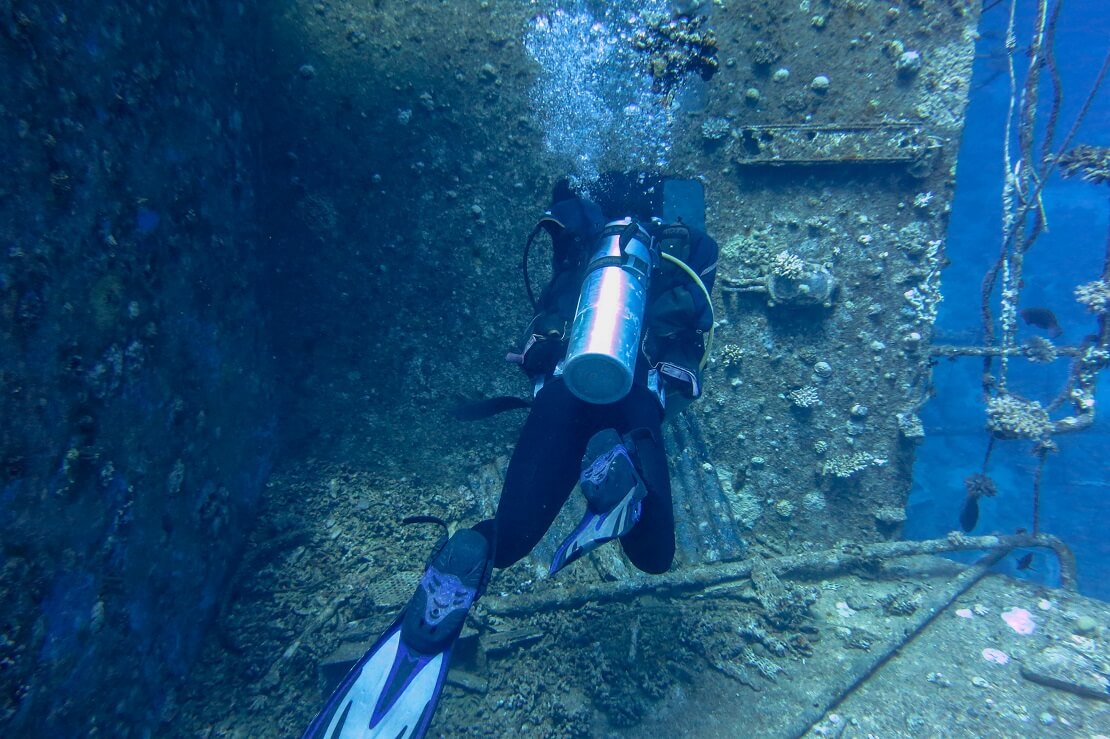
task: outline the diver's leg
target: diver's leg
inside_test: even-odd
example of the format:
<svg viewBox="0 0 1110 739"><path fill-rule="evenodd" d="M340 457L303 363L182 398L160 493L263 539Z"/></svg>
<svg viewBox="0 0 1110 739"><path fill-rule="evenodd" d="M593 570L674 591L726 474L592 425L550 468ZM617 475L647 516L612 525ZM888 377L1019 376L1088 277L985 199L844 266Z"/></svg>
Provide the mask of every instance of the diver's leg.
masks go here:
<svg viewBox="0 0 1110 739"><path fill-rule="evenodd" d="M642 571L654 574L665 572L671 566L675 551L674 516L668 465L662 434L662 412L654 395L643 386L635 385L621 405L622 415L620 431L633 443L635 463L647 489L647 494L643 501L640 520L627 534L620 539L624 552L635 566Z"/></svg>
<svg viewBox="0 0 1110 739"><path fill-rule="evenodd" d="M582 466L580 485L588 504L585 516L557 550L550 570L552 574L609 541L619 538L628 557L636 567L651 574L666 571L672 562L675 550L673 513L669 477L661 430L662 410L655 395L644 386L635 385L626 397L613 405L591 406L587 414L598 431L590 439Z"/></svg>
<svg viewBox="0 0 1110 739"><path fill-rule="evenodd" d="M525 557L542 538L562 508L576 484L581 460L592 429L583 402L572 395L560 378L547 382L536 398L511 457L494 521L483 521L474 528L493 542L494 567L507 567Z"/></svg>
<svg viewBox="0 0 1110 739"><path fill-rule="evenodd" d="M631 454L631 446L612 426L615 410L610 406L595 406L591 414L595 425L605 426L591 436L582 461L579 485L586 502L586 511L578 526L565 538L557 549L549 570L553 574L607 542L625 535L638 522L641 512L641 503L647 491L636 469Z"/></svg>

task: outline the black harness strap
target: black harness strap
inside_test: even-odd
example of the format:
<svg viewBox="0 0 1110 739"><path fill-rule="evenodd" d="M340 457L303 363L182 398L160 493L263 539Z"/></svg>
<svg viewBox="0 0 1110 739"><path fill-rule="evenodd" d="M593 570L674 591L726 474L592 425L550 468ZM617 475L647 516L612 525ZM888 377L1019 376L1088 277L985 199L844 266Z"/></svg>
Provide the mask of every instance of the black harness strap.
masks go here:
<svg viewBox="0 0 1110 739"><path fill-rule="evenodd" d="M601 239L619 234L618 245L620 252L619 256L605 256L588 263L582 275L582 281L595 270L613 266L634 270L646 275L650 270L652 266L644 260L627 252L628 245L642 234L647 237L649 250L651 238L637 222L633 220L626 225L613 225L603 230L599 237Z"/></svg>

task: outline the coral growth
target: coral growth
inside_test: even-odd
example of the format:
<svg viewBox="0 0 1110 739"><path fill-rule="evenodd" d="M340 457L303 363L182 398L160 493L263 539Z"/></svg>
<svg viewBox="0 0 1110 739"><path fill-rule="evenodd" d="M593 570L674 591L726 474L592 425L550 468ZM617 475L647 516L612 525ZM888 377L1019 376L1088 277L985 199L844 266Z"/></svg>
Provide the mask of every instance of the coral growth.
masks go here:
<svg viewBox="0 0 1110 739"><path fill-rule="evenodd" d="M823 494L819 491L811 491L804 496L802 500L802 506L807 510L814 513L818 513L825 510L827 503Z"/></svg>
<svg viewBox="0 0 1110 739"><path fill-rule="evenodd" d="M789 400L797 407L804 409L810 409L821 405L822 402L815 387L811 386L805 386L791 391L788 395Z"/></svg>
<svg viewBox="0 0 1110 739"><path fill-rule="evenodd" d="M993 497L997 492L997 487L993 480L987 475L980 473L975 473L965 478L964 482L967 495L974 498L985 497Z"/></svg>
<svg viewBox="0 0 1110 739"><path fill-rule="evenodd" d="M782 57L782 52L778 45L765 40L758 40L749 48L749 55L753 64L757 66L769 66L773 64Z"/></svg>
<svg viewBox="0 0 1110 739"><path fill-rule="evenodd" d="M743 349L737 344L732 343L722 346L719 353L718 360L723 368L727 370L738 368L741 363L743 355Z"/></svg>
<svg viewBox="0 0 1110 739"><path fill-rule="evenodd" d="M879 523L887 525L896 525L904 523L907 517L904 508L900 506L886 506L878 508L874 512L874 517Z"/></svg>
<svg viewBox="0 0 1110 739"><path fill-rule="evenodd" d="M987 428L997 437L1007 439L1029 438L1034 440L1052 433L1053 425L1046 410L1036 401L1027 401L1010 394L1003 394L990 399L987 405Z"/></svg>
<svg viewBox="0 0 1110 739"><path fill-rule="evenodd" d="M878 600L885 614L889 616L911 616L921 605L923 600L922 592L917 587L906 586L886 595Z"/></svg>
<svg viewBox="0 0 1110 739"><path fill-rule="evenodd" d="M742 621L737 627L737 633L747 640L760 643L772 654L777 657L782 657L787 654L788 646L785 642L771 634L754 619L750 618Z"/></svg>
<svg viewBox="0 0 1110 739"><path fill-rule="evenodd" d="M334 204L328 197L318 194L309 194L297 204L296 210L303 223L315 234L326 237L332 234L338 224L338 213Z"/></svg>
<svg viewBox="0 0 1110 739"><path fill-rule="evenodd" d="M684 16L648 23L646 27L636 31L632 39L632 48L649 55L649 67L654 92L669 99L689 73L696 73L704 80L709 80L718 69L717 42L713 30L703 27L707 19L703 16L688 17Z"/></svg>
<svg viewBox="0 0 1110 739"><path fill-rule="evenodd" d="M701 128L703 138L710 141L719 141L727 137L730 132L730 125L727 119L718 117L714 117L704 121Z"/></svg>
<svg viewBox="0 0 1110 739"><path fill-rule="evenodd" d="M836 457L825 462L822 468L823 473L828 476L832 476L842 479L847 479L872 466L883 466L887 460L877 458L866 452L857 452L853 454Z"/></svg>
<svg viewBox="0 0 1110 739"><path fill-rule="evenodd" d="M1083 180L1097 184L1110 184L1110 147L1102 147L1087 145L1079 145L1062 155L1058 161L1063 175L1068 177L1079 174Z"/></svg>
<svg viewBox="0 0 1110 739"><path fill-rule="evenodd" d="M916 413L910 412L896 414L896 419L899 431L903 437L908 440L918 440L925 438L925 432L923 424L921 420Z"/></svg>
<svg viewBox="0 0 1110 739"><path fill-rule="evenodd" d="M783 250L776 255L773 260L771 266L771 271L773 275L790 279L800 279L803 275L805 271L805 263L800 257L785 250Z"/></svg>
<svg viewBox="0 0 1110 739"><path fill-rule="evenodd" d="M1110 308L1110 282L1103 280L1096 280L1076 287L1074 292L1076 299L1090 311L1097 314L1106 314Z"/></svg>
<svg viewBox="0 0 1110 739"><path fill-rule="evenodd" d="M757 558L752 562L751 579L757 600L763 608L765 617L772 626L782 629L794 628L803 622L807 615L810 607L817 599L818 592L814 589L799 586L780 580L765 561Z"/></svg>
<svg viewBox="0 0 1110 739"><path fill-rule="evenodd" d="M1034 363L1049 363L1053 361L1057 358L1057 351L1055 346L1046 338L1039 336L1035 336L1030 338L1022 348L1024 356Z"/></svg>

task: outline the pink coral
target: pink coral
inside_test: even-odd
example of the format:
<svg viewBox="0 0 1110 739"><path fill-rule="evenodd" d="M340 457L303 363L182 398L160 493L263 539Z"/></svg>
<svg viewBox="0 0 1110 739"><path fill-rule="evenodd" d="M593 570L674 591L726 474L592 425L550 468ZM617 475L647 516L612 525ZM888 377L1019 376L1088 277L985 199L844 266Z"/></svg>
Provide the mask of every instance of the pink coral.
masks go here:
<svg viewBox="0 0 1110 739"><path fill-rule="evenodd" d="M1007 654L995 648L984 648L982 651L982 656L986 661L995 663L1001 665L1008 664L1009 658Z"/></svg>
<svg viewBox="0 0 1110 739"><path fill-rule="evenodd" d="M1036 625L1030 612L1022 608L1014 607L1002 614L1003 619L1016 633L1024 635L1028 635L1034 632Z"/></svg>

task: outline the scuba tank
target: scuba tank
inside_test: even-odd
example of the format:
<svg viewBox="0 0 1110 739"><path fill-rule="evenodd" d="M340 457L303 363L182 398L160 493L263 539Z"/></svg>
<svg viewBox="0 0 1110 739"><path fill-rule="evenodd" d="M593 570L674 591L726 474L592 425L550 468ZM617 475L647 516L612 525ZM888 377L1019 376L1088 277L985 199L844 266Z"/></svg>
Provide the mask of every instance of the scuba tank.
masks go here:
<svg viewBox="0 0 1110 739"><path fill-rule="evenodd" d="M613 403L624 397L631 389L641 338L650 277L657 258L650 235L634 220L627 218L606 224L586 267L575 315L570 331L568 348L562 371L563 380L574 395L584 401L597 404Z"/></svg>

